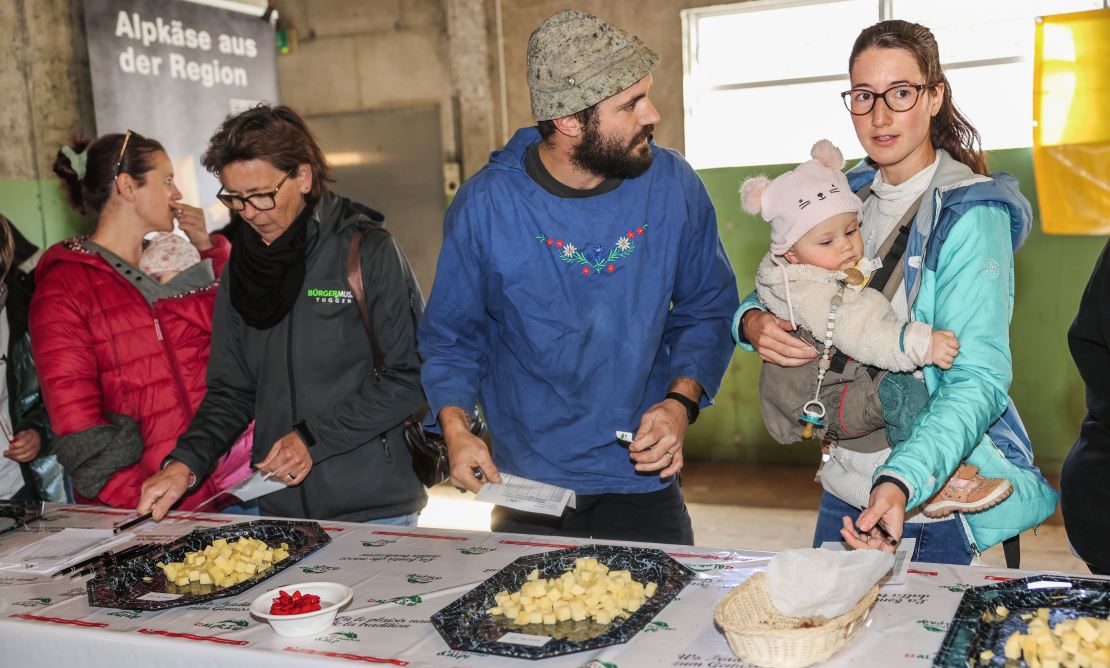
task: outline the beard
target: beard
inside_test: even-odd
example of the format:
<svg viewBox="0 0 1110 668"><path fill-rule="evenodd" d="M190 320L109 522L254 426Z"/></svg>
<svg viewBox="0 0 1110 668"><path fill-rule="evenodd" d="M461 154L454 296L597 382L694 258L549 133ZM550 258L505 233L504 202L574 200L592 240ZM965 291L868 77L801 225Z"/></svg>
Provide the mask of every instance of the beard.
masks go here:
<svg viewBox="0 0 1110 668"><path fill-rule="evenodd" d="M571 160L577 167L608 179L630 179L638 177L650 167L653 158L650 143L644 143L641 148L634 148L650 137L654 129L653 125L644 126L630 141L624 142L615 137L603 135L600 131L598 118L594 114L585 126L581 142L572 151Z"/></svg>

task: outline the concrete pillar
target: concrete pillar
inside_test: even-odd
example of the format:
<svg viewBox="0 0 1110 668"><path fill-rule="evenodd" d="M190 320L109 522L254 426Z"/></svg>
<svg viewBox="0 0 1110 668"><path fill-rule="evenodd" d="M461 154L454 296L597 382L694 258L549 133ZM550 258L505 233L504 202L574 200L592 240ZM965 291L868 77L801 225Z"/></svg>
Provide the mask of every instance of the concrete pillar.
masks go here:
<svg viewBox="0 0 1110 668"><path fill-rule="evenodd" d="M497 147L495 142L493 93L491 81L491 63L489 51L490 36L487 27L487 18L484 0L445 0L447 23L448 56L452 93L455 103L458 157L464 178L476 172L487 162L490 151Z"/></svg>
<svg viewBox="0 0 1110 668"><path fill-rule="evenodd" d="M0 207L32 241L40 244L55 240L73 229L75 217L62 207L51 167L57 152L76 130L92 137L94 130L92 97L82 3L78 0L8 0L0 3L0 25L7 27L7 39L0 42L0 90L5 91L6 102L0 106L0 134L5 138L0 144Z"/></svg>
<svg viewBox="0 0 1110 668"><path fill-rule="evenodd" d="M0 84L10 97L7 104L0 106L0 124L7 140L0 145L0 178L48 178L55 153L74 131L93 132L93 108L82 4L76 0L11 0L0 4L0 24L12 26L9 40L0 45Z"/></svg>

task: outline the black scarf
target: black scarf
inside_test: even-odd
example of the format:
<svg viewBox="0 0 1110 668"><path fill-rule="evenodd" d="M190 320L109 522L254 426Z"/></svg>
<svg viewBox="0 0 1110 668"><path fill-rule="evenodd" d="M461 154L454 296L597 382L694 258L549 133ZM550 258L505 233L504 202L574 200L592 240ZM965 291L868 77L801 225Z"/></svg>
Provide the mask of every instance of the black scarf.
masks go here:
<svg viewBox="0 0 1110 668"><path fill-rule="evenodd" d="M281 321L292 307L301 289L306 274L307 226L315 208L316 201L308 201L302 211L284 233L267 246L256 231L247 224L239 224L234 235L230 257L230 296L233 307L248 325L257 329L268 329Z"/></svg>

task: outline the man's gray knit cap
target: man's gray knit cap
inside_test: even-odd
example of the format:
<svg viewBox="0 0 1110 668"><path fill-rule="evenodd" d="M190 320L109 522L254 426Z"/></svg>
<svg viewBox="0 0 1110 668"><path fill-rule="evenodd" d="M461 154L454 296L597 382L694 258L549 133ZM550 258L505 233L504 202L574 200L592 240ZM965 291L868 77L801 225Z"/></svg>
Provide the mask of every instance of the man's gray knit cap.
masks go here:
<svg viewBox="0 0 1110 668"><path fill-rule="evenodd" d="M538 121L558 118L576 113L628 88L645 76L657 65L660 57L640 40L588 13L567 9L559 12L544 21L532 34L529 40L527 57L528 77L533 116Z"/></svg>

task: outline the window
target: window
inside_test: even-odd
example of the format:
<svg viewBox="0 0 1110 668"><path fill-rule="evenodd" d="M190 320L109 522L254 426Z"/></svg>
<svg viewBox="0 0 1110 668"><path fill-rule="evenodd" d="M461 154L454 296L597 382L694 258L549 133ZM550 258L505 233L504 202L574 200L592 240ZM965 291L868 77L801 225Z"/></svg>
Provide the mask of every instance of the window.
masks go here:
<svg viewBox="0 0 1110 668"><path fill-rule="evenodd" d="M759 0L752 2L683 11L685 136L686 155L695 168L791 163L805 159L814 140L827 137L851 156L862 153L838 94L848 87L847 62L854 37L864 28L888 17L926 24L937 38L942 63L961 110L981 133L985 150L1032 145L1032 54L1035 16L1103 8L1105 0Z"/></svg>

